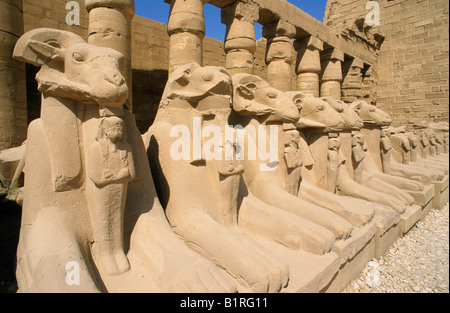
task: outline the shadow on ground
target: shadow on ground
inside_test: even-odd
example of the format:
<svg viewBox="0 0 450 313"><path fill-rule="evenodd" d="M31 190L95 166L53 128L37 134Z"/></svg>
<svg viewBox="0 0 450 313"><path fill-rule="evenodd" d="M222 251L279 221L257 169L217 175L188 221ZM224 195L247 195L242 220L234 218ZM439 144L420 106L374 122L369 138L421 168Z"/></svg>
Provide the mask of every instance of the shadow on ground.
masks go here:
<svg viewBox="0 0 450 313"><path fill-rule="evenodd" d="M16 261L16 251L18 243L21 221L21 207L14 202L3 199L0 198L0 249L1 253L0 262L0 293L13 293L17 291L17 284L15 275Z"/></svg>

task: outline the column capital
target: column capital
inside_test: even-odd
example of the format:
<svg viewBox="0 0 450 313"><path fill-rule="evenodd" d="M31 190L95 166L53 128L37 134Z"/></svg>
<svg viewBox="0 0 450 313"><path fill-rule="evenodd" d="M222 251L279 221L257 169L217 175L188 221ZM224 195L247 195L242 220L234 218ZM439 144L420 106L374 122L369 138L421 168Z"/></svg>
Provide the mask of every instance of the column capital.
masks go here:
<svg viewBox="0 0 450 313"><path fill-rule="evenodd" d="M293 25L281 19L277 21L263 26L263 37L264 37L268 39L279 37L283 37L294 38L296 34L296 27Z"/></svg>
<svg viewBox="0 0 450 313"><path fill-rule="evenodd" d="M322 60L326 60L339 61L344 62L345 58L345 56L343 52L335 48L330 49L323 52L321 56Z"/></svg>
<svg viewBox="0 0 450 313"><path fill-rule="evenodd" d="M128 15L132 18L135 14L135 5L134 0L86 0L85 2L85 6L88 12L95 8L103 7L116 9L122 11Z"/></svg>
<svg viewBox="0 0 450 313"><path fill-rule="evenodd" d="M273 61L278 60L282 60L292 65L293 59L293 47L291 41L285 37L280 37L282 38L277 37L270 41L267 46L266 61L267 64Z"/></svg>
<svg viewBox="0 0 450 313"><path fill-rule="evenodd" d="M307 50L305 49L314 50L323 51L324 47L324 45L323 41L315 37L311 36L295 40L294 42L294 46L296 50Z"/></svg>
<svg viewBox="0 0 450 313"><path fill-rule="evenodd" d="M203 8L204 2L203 0L170 0L171 8L169 20L167 28L168 28L168 34L171 35L175 33L184 32L194 33L203 38L205 35L205 27L204 12Z"/></svg>
<svg viewBox="0 0 450 313"><path fill-rule="evenodd" d="M254 24L259 18L259 8L254 4L250 2L246 1L237 1L225 7L221 11L221 22L226 25L232 23L234 19L236 19Z"/></svg>

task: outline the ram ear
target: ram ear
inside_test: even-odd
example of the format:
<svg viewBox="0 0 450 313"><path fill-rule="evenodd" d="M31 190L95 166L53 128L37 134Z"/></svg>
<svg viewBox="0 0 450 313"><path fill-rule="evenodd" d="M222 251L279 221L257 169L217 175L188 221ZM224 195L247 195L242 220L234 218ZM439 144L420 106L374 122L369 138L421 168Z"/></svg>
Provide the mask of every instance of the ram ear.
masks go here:
<svg viewBox="0 0 450 313"><path fill-rule="evenodd" d="M190 83L192 74L196 69L200 67L197 63L190 63L181 67L173 73L173 79L172 88L182 88L188 86Z"/></svg>
<svg viewBox="0 0 450 313"><path fill-rule="evenodd" d="M163 97L163 99L175 97L176 96L180 98L189 99L194 99L202 95L204 92L201 86L196 86L192 84L192 74L201 66L197 63L193 62L178 67L171 75L167 84Z"/></svg>
<svg viewBox="0 0 450 313"><path fill-rule="evenodd" d="M39 67L52 61L64 61L64 51L71 45L79 43L85 43L84 39L73 33L65 31L48 28L39 28L28 32L22 36L20 38L16 44L13 54L13 57L24 62L30 63L35 66Z"/></svg>
<svg viewBox="0 0 450 313"><path fill-rule="evenodd" d="M30 40L28 44L28 48L32 51L34 56L36 56L36 61L41 65L48 63L51 61L60 61L60 62L64 61L64 53L65 49L60 46L58 42L45 43L33 40Z"/></svg>
<svg viewBox="0 0 450 313"><path fill-rule="evenodd" d="M245 73L240 73L233 75L232 79L234 88L233 97L233 109L237 114L245 116L260 116L269 115L274 113L274 109L263 103L258 103L255 99L255 95L259 87L269 85L258 76Z"/></svg>
<svg viewBox="0 0 450 313"><path fill-rule="evenodd" d="M290 91L292 92L287 92L285 93L288 98L294 103L299 111L301 111L303 107L303 102L307 96L305 93L297 91Z"/></svg>
<svg viewBox="0 0 450 313"><path fill-rule="evenodd" d="M363 102L359 101L355 101L357 102L354 102L350 105L351 109L357 113L359 116L360 114L360 113L362 106Z"/></svg>
<svg viewBox="0 0 450 313"><path fill-rule="evenodd" d="M256 86L254 83L249 83L245 85L240 85L236 88L236 92L238 96L243 98L247 100L253 100L255 96L255 92Z"/></svg>
<svg viewBox="0 0 450 313"><path fill-rule="evenodd" d="M255 101L255 91L257 87L254 83L248 83L236 87L235 92L233 99L233 108L238 114L246 116L258 116L269 115L274 113L274 109L266 105L259 103Z"/></svg>

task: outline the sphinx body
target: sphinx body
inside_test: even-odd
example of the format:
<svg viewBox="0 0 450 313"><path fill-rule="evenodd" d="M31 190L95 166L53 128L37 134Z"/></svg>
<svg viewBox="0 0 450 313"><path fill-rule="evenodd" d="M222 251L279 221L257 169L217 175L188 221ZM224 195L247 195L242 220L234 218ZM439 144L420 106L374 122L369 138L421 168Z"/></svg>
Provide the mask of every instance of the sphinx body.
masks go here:
<svg viewBox="0 0 450 313"><path fill-rule="evenodd" d="M302 159L298 149L298 131L294 128L286 131L286 123L292 123L298 120L298 111L293 102L282 93L257 76L248 74L238 74L233 76L234 99L233 104L233 122L243 127L246 132L242 146L247 156L244 160L244 167L243 180L245 184L241 189L241 195L244 199L241 209L241 221L245 223L245 227L255 232L254 220L261 220L267 229L271 228L274 231L264 234L258 231L258 235L267 237L282 233L286 237L275 239L289 248L303 250L317 254L324 254L333 248L335 240L344 240L348 238L352 230L352 226L340 217L329 211L297 197L298 185L300 180ZM265 160L261 158L261 153L268 147L274 148L276 157ZM263 129L263 133L257 137L248 130ZM269 134L271 128L275 130L275 138ZM258 151L254 158L250 157L252 150ZM262 219L258 216L271 216L271 219ZM278 223L283 219L287 220L282 224ZM274 142L278 144L273 147Z"/></svg>
<svg viewBox="0 0 450 313"><path fill-rule="evenodd" d="M225 133L231 111L231 78L225 69L218 67L202 67L195 62L178 67L171 76L167 84L155 122L144 136L153 173L158 186L158 191L171 225L177 234L192 248L222 267L245 287L257 292L277 292L287 285L289 278L289 270L286 264L270 251L264 248L242 230L239 224L239 206L238 195L244 169L243 162L232 156L227 158L224 151L235 153L235 145L232 141L224 143L222 137ZM226 145L232 150L219 148ZM203 137L211 137L206 141Z"/></svg>
<svg viewBox="0 0 450 313"><path fill-rule="evenodd" d="M354 118L343 118L331 107L327 101L332 101L327 98L317 98L298 92L289 92L289 97L297 103L301 116L297 126L301 135L299 144L303 157L302 180L299 187L298 196L318 205L325 207L349 221L356 227L361 227L373 220L384 228L395 222L399 215L389 207L376 202L378 193L354 181L347 172L348 166L352 166L350 153L350 164L342 150L342 146L348 143L342 136L346 129L350 129L359 125L359 120Z"/></svg>
<svg viewBox="0 0 450 313"><path fill-rule="evenodd" d="M171 230L157 197L143 143L132 114L122 108L128 95L128 89L120 67L124 57L114 50L86 44L82 38L69 32L51 29L36 29L25 34L17 43L14 57L41 67L37 77L39 88L43 95L41 118L30 123L25 156L25 190L21 231L17 253L17 276L20 292L103 292L206 291L235 291L235 285L211 263L189 249ZM79 273L79 284L68 276L68 269Z"/></svg>
<svg viewBox="0 0 450 313"><path fill-rule="evenodd" d="M392 128L385 130L391 132L389 137L393 148L392 157L396 162L416 168L425 168L428 172L433 173L439 178L443 174L448 175L448 166L442 163L426 159L421 157L419 151L420 140L418 136L411 132L406 132L405 127L394 129Z"/></svg>
<svg viewBox="0 0 450 313"><path fill-rule="evenodd" d="M396 186L402 189L416 191L423 190L423 183L427 183L431 181L438 180L442 174L432 170L424 172L421 168L397 162L392 158L383 162L390 162L389 169L389 175L385 175L382 171L380 147L381 137L381 129L387 127L391 124L392 120L390 116L375 106L371 105L364 101L360 100L351 104L352 109L355 110L364 122L364 126L362 129L364 135L370 144L369 148L370 156L366 165L367 171L373 173L374 177ZM408 149L410 149L409 142L405 138L404 143ZM422 183L422 185L413 186L411 181ZM405 180L394 179L393 176L409 179Z"/></svg>

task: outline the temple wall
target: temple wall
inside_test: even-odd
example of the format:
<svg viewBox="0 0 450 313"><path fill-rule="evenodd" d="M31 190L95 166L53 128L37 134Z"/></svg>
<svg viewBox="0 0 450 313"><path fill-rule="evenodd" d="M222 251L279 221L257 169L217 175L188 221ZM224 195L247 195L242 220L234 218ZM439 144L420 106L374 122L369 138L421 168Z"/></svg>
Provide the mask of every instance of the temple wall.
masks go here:
<svg viewBox="0 0 450 313"><path fill-rule="evenodd" d="M392 116L395 125L407 125L419 120L434 121L448 121L449 115L449 91L448 87L449 73L449 2L444 0L414 0L394 1L380 0L380 25L369 30L369 36L365 37L364 32L359 32L354 22L365 17L369 11L365 7L367 0L329 0L327 6L324 21L326 25L342 31L349 32L353 38L362 38L370 40L370 34L377 32L385 37L380 49L378 61L375 67L371 70L369 80L365 85L371 87L372 91L366 90L366 96L371 98L379 107L387 112Z"/></svg>
<svg viewBox="0 0 450 313"><path fill-rule="evenodd" d="M138 126L142 132L146 132L153 121L168 77L169 57L169 38L166 24L144 18L136 15L132 21L132 57L133 79L133 112L136 117ZM24 24L25 32L41 27L48 27L71 31L87 39L88 33L88 14L84 7L84 0L77 1L80 5L80 25L68 26L65 21L66 14L69 12L65 7L67 0L24 0ZM203 61L205 66L224 66L225 62L224 42L205 37L203 48ZM40 116L40 95L36 88L35 76L37 69L27 64L28 122ZM264 60L266 47L265 40L260 40L255 54L256 62L255 73L265 78L266 65Z"/></svg>

